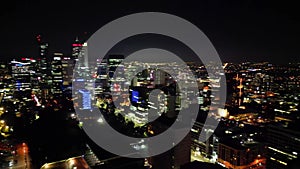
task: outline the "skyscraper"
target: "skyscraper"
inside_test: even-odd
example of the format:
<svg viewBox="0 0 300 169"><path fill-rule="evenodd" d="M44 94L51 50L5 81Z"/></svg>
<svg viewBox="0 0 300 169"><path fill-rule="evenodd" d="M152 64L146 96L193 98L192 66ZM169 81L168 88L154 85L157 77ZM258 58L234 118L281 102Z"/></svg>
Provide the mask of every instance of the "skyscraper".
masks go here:
<svg viewBox="0 0 300 169"><path fill-rule="evenodd" d="M75 41L72 45L72 56L75 60L79 60L78 59L82 46L82 42L81 44L78 38L79 37L76 37Z"/></svg>
<svg viewBox="0 0 300 169"><path fill-rule="evenodd" d="M47 57L48 51L48 43L43 40L41 35L37 35L36 39L38 43L39 47L39 57L42 58Z"/></svg>
<svg viewBox="0 0 300 169"><path fill-rule="evenodd" d="M201 123L196 121L194 124L192 130L191 128L192 147L191 147L193 151L198 152L198 151L207 156L211 156L211 157L217 153L215 147L217 147L216 138L216 136L212 134L214 130L213 131L214 126L209 126L209 125L204 129L205 135L201 135L202 138L200 138L200 134L204 127L204 123ZM200 142L203 140L205 140L205 142Z"/></svg>
<svg viewBox="0 0 300 169"><path fill-rule="evenodd" d="M80 92L78 93L82 94L80 96L79 103L80 103L79 107L84 110L88 110L92 108L91 105L91 94L89 90L83 89L78 91Z"/></svg>
<svg viewBox="0 0 300 169"><path fill-rule="evenodd" d="M123 76L124 78L124 67L123 63L124 57L123 55L109 55L107 59L107 63L108 65L107 69L108 77L108 86L110 86L110 91L113 91L118 92L118 91L123 89L124 87L125 78L124 80ZM118 70L120 71L117 71ZM123 81L122 79L123 78Z"/></svg>
<svg viewBox="0 0 300 169"><path fill-rule="evenodd" d="M65 57L65 56L61 58L62 60L61 59L62 65L63 81L63 86L67 87L71 85L72 84L73 74L73 70L75 65L73 64L75 64L74 59L70 57Z"/></svg>
<svg viewBox="0 0 300 169"><path fill-rule="evenodd" d="M31 63L29 59L27 61L24 57L23 61L24 60L23 62L15 61L16 60L11 61L12 78L13 78L15 82L14 85L16 91L21 91L30 90L32 86L31 83L31 74L30 69Z"/></svg>
<svg viewBox="0 0 300 169"><path fill-rule="evenodd" d="M104 59L98 59L97 62L97 68L95 84L95 94L99 94L103 92L107 91L108 88L107 83L108 85L107 65L107 60L103 58Z"/></svg>
<svg viewBox="0 0 300 169"><path fill-rule="evenodd" d="M49 68L50 68L51 59L48 54L48 49L49 45L48 44L41 35L37 35L36 38L38 45L38 55L36 59L35 68L36 71L35 76L37 76L40 90L43 92L42 97L47 98L50 90L50 87L48 83L51 78L51 73Z"/></svg>
<svg viewBox="0 0 300 169"><path fill-rule="evenodd" d="M51 63L51 72L52 82L51 93L52 93L54 97L58 97L62 96L62 89L63 81L62 64L62 53L54 53L54 55L53 59Z"/></svg>
<svg viewBox="0 0 300 169"><path fill-rule="evenodd" d="M89 62L88 49L88 45L86 41L85 43L83 43L80 49L80 52L78 56L78 64L82 67L89 68Z"/></svg>
<svg viewBox="0 0 300 169"><path fill-rule="evenodd" d="M164 153L149 158L149 163L152 165L153 169L180 169L181 166L191 161L191 137L190 132L180 143L175 146L170 150ZM180 130L182 129L177 129Z"/></svg>

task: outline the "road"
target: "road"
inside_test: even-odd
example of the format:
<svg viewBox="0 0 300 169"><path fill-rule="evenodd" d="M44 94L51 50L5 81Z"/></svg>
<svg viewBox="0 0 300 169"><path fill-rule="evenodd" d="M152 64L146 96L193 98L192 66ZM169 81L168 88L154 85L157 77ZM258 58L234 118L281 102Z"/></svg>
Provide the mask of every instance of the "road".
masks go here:
<svg viewBox="0 0 300 169"><path fill-rule="evenodd" d="M17 153L15 157L14 156L14 160L17 160L17 163L10 167L8 168L11 169L32 169L31 160L30 156L29 155L29 149L27 145L28 144L22 143L24 144L19 144L15 147L17 148L16 153Z"/></svg>
<svg viewBox="0 0 300 169"><path fill-rule="evenodd" d="M57 168L72 169L76 168L77 169L90 169L89 165L86 162L83 157L79 156L80 157L75 157L64 160L59 161L50 163L47 163L42 166L41 169L52 169Z"/></svg>
<svg viewBox="0 0 300 169"><path fill-rule="evenodd" d="M3 99L4 93L1 93L0 96L0 104L1 104Z"/></svg>
<svg viewBox="0 0 300 169"><path fill-rule="evenodd" d="M195 153L195 151L191 150L191 161L199 161L204 162L211 163L210 159L209 159L205 157L199 153Z"/></svg>

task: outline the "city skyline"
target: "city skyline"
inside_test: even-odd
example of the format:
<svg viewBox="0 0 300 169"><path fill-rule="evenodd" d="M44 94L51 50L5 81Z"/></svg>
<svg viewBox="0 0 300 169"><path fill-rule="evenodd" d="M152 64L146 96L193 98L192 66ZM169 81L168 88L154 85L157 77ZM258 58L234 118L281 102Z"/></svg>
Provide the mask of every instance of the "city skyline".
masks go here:
<svg viewBox="0 0 300 169"><path fill-rule="evenodd" d="M139 65L152 65L136 61L124 62L124 55L110 55L105 59L97 61L96 69L87 66L82 55L78 54L74 44L74 52L75 58L66 57L59 53L55 54L50 63L45 65L45 60L36 60L32 58L25 58L1 65L0 108L0 131L1 137L0 150L4 152L0 157L3 162L3 166L29 166L29 168L54 168L58 166L75 165L79 167L83 165L95 168L115 169L120 167L125 169L127 165L137 166L141 169L170 169L174 167L178 169L194 165L205 166L248 169L250 167L257 169L285 168L297 162L298 158L300 134L296 128L299 121L299 81L300 63L282 66L265 63L248 63L238 64L228 63L224 65L227 87L227 97L225 106L212 104L220 99L216 93L220 91L222 79L214 76L208 76L203 65L192 62L183 67L177 63L151 63L155 66L159 64L165 67L171 66L177 73L171 77L185 80L187 84L179 90L176 86L181 86L166 73L158 68L149 68L135 74ZM193 105L199 105L199 112L194 124L184 139L172 149L161 154L144 159L124 158L123 154L118 156L107 152L107 147L99 146L95 140L91 138L85 127L97 128L97 131L108 124L115 130L127 136L136 137L141 141L128 143L129 151L142 150L149 150L154 147L143 139L150 138L164 132L175 119L184 125L183 120L177 113L188 108ZM195 73L197 87L196 91L189 90L194 81L186 76L189 69ZM101 139L110 141L106 145L110 146L115 138L104 130ZM157 115L146 113L152 108L161 112L160 117L153 121L147 121ZM78 67L74 68L75 82L70 78L74 71L67 69L73 66L77 57L79 61ZM127 76L134 77L130 84L125 80ZM93 75L94 85L90 84L91 74L97 70ZM218 127L214 126L213 121L219 122ZM46 50L39 50L42 57ZM14 149L16 149L19 156L14 155ZM156 88L162 92L155 94ZM205 125L204 121L209 121L210 125ZM214 63L205 67L214 67ZM118 146L125 146L118 141ZM123 71L115 71L117 67ZM41 43L41 49L46 46ZM14 147L8 149L9 144ZM122 160L121 164L115 161ZM13 143L14 138L18 144ZM19 161L14 163L11 159ZM207 163L194 163L198 161ZM179 127L178 132L182 131Z"/></svg>
<svg viewBox="0 0 300 169"><path fill-rule="evenodd" d="M239 1L235 0L185 1L181 0L149 1L111 1L107 2L71 1L12 0L5 5L0 6L0 136L0 168L49 169L53 168L82 169L190 169L198 168L221 169L292 169L299 168L300 157L300 62L298 42L300 35L300 12L295 3L252 0Z"/></svg>

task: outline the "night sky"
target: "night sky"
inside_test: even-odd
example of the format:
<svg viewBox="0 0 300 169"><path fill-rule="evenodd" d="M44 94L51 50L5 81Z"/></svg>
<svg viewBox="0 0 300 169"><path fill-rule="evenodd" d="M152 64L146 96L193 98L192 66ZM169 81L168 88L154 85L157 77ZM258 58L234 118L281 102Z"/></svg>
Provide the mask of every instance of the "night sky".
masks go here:
<svg viewBox="0 0 300 169"><path fill-rule="evenodd" d="M46 0L42 1L34 0L24 0L20 2L12 0L0 5L0 56L1 60L17 57L35 57L38 52L37 44L35 39L36 35L41 34L45 40L49 42L50 49L50 53L57 52L62 52L68 56L71 52L71 45L77 35L81 40L86 39L102 26L107 23L122 16L138 12L153 11L163 12L173 14L188 20L196 25L206 34L213 44L224 62L229 61L233 62L250 61L268 61L276 63L291 62L300 61L300 49L299 45L300 31L300 11L296 2L281 1L281 2L257 0L207 0L203 1L199 0L192 1L186 0L167 0L163 1L155 0L150 1L146 0L120 0L92 1L81 1Z"/></svg>

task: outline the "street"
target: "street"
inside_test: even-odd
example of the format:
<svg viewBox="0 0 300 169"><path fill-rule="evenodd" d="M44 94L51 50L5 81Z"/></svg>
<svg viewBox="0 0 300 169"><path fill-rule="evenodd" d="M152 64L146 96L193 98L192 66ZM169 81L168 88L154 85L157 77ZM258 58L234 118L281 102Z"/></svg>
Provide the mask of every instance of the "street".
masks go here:
<svg viewBox="0 0 300 169"><path fill-rule="evenodd" d="M15 147L17 147L16 153L17 153L15 157L14 156L14 161L16 161L18 162L9 167L9 169L32 169L31 160L31 159L28 153L29 153L29 151L28 147L26 143L21 143L23 144L19 144Z"/></svg>

